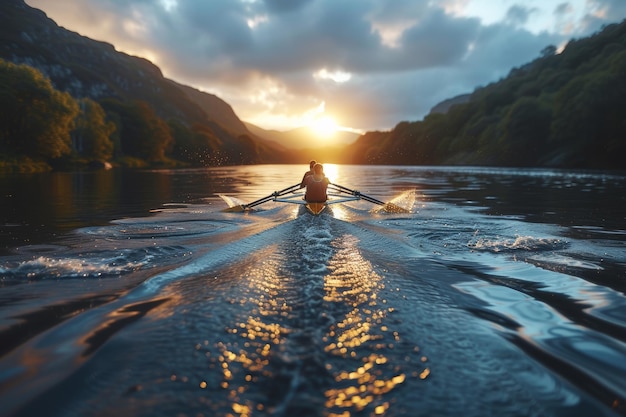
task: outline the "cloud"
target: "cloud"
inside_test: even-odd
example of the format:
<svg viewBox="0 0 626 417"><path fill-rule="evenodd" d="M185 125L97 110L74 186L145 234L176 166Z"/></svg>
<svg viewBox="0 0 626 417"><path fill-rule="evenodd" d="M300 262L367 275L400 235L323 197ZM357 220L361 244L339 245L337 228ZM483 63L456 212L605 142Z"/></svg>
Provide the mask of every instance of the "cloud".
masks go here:
<svg viewBox="0 0 626 417"><path fill-rule="evenodd" d="M587 0L588 6L587 12L581 21L580 30L581 33L586 35L595 32L602 26L608 23L618 22L622 20L626 17L626 2L622 0Z"/></svg>
<svg viewBox="0 0 626 417"><path fill-rule="evenodd" d="M312 0L264 0L264 4L266 5L267 9L273 12L277 13L288 12L300 9L301 8L308 3L312 2Z"/></svg>
<svg viewBox="0 0 626 417"><path fill-rule="evenodd" d="M419 22L405 31L402 39L401 48L396 55L400 57L408 57L404 60L400 59L396 62L404 62L408 68L415 70L421 68L440 67L458 64L467 54L479 35L480 29L480 22L476 19L454 18L446 14L441 10L433 10L424 21ZM398 65L389 69L398 69ZM402 69L405 69L403 64Z"/></svg>
<svg viewBox="0 0 626 417"><path fill-rule="evenodd" d="M516 27L520 27L526 24L530 19L532 14L538 10L535 8L528 8L523 6L517 5L512 5L508 10L506 14L506 22Z"/></svg>
<svg viewBox="0 0 626 417"><path fill-rule="evenodd" d="M439 101L498 80L512 69L539 56L541 50L548 45L561 45L572 37L586 36L600 29L603 24L620 21L626 16L626 3L622 0L550 0L519 3L485 0L210 0L126 0L67 0L59 2L26 0L31 6L40 8L61 25L89 37L111 43L118 49L153 60L167 77L218 95L232 105L241 118L267 128L293 128L315 109L324 108L341 124L362 130L389 129L400 121L421 119Z"/></svg>

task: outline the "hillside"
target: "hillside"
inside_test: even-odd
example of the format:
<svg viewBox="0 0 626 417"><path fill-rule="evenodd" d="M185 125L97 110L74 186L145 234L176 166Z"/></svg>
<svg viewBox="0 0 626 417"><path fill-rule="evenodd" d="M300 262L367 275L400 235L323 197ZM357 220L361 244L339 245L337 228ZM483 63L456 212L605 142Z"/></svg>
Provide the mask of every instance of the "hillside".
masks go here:
<svg viewBox="0 0 626 417"><path fill-rule="evenodd" d="M51 80L55 88L69 93L76 98L88 97L98 102L116 100L122 103L146 102L157 116L166 121L174 121L188 127L201 126L201 130L215 139L220 163L269 162L282 161L277 150L255 138L237 117L230 106L217 97L179 84L165 78L158 67L147 60L116 51L112 45L90 39L60 27L42 12L27 5L21 0L3 0L0 4L0 58L18 64L26 64L40 71ZM248 153L240 157L242 151Z"/></svg>
<svg viewBox="0 0 626 417"><path fill-rule="evenodd" d="M560 55L552 45L545 48L537 59L519 68L512 69L506 78L475 90L465 102L451 106L445 114L433 112L420 121L400 123L389 132L369 132L345 150L350 162L362 164L461 165L473 165L613 169L626 170L626 163L623 157L626 153L626 35L626 21L606 27L600 32L588 38L570 41Z"/></svg>
<svg viewBox="0 0 626 417"><path fill-rule="evenodd" d="M463 104L469 101L471 97L471 94L463 94L443 101L433 106L429 113L430 114L440 113L444 114L448 112L452 106L459 104Z"/></svg>
<svg viewBox="0 0 626 417"><path fill-rule="evenodd" d="M183 85L173 81L171 82L183 91L191 101L198 105L206 114L209 119L216 122L235 135L249 135L253 133L247 129L246 125L239 119L230 105L215 95L203 92L188 86Z"/></svg>

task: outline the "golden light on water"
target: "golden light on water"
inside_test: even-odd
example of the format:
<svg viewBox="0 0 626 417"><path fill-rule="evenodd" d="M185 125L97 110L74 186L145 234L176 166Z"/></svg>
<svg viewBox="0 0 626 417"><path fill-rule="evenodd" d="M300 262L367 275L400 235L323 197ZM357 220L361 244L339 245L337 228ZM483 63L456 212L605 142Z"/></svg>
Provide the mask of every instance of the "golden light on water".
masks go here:
<svg viewBox="0 0 626 417"><path fill-rule="evenodd" d="M243 288L239 295L230 300L230 304L240 306L249 306L251 314L225 328L227 336L216 334L211 336L221 340L210 344L208 340L196 344L195 349L204 352L209 364L209 371L199 383L199 388L206 391L206 395L201 401L211 407L223 407L226 400L231 410L224 414L223 408L215 408L215 414L244 417L253 416L255 411L263 411L269 405L249 399L249 394L267 381L272 379L271 361L274 351L282 344L289 331L278 320L292 308L284 302L280 294L284 291L281 273L278 268L281 262L269 256L249 270L242 271L248 281L248 289ZM275 252L275 248L270 245L267 249L269 253ZM216 393L220 393L221 402L216 402Z"/></svg>
<svg viewBox="0 0 626 417"><path fill-rule="evenodd" d="M325 351L337 357L359 359L360 365L354 368L334 370L334 378L339 388L328 389L325 393L327 408L334 412L329 415L342 416L350 416L352 412L360 412L368 408L375 415L383 415L392 405L385 397L398 386L406 382L408 374L398 370L396 364L391 363L387 355L401 340L399 333L390 329L386 317L394 311L385 307L386 301L378 295L384 288L383 278L375 273L371 265L361 256L355 237L347 236L334 244L341 248L330 262L332 273L325 277L325 300L330 303L340 303L351 307L344 317L333 325L325 338L327 342ZM430 372L427 368L419 374L420 379L425 379ZM415 379L418 375L410 374ZM415 346L414 351L420 351Z"/></svg>
<svg viewBox="0 0 626 417"><path fill-rule="evenodd" d="M387 414L393 408L396 389L400 386L429 378L432 373L418 346L411 346L403 340L401 332L393 326L394 309L388 307L385 297L385 280L361 254L357 237L345 234L335 237L321 228L313 228L308 239L322 239L325 247L304 244L299 250L328 253L323 266L316 265L306 280L319 280L320 297L318 307L330 312L333 320L313 330L315 319L302 309L311 308L301 297L308 298L301 279L284 275L284 260L273 255L282 251L274 247L268 250L268 255L245 271L241 292L231 300L232 305L249 309L249 314L238 319L228 327L225 340L211 344L206 340L195 345L198 351L206 350L210 372L194 383L205 392L207 404L214 404L217 392L231 408L226 415L245 417L254 415L256 410L271 411L302 407L319 410L320 415L349 417L356 414L379 416ZM304 318L314 322L303 327L290 327ZM312 404L299 404L299 394L312 398Z"/></svg>

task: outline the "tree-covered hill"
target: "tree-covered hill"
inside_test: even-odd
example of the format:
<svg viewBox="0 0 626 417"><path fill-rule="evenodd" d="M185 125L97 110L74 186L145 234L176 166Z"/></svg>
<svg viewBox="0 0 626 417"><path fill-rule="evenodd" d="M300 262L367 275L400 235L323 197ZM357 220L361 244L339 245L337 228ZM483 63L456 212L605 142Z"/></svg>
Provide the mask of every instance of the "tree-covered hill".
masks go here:
<svg viewBox="0 0 626 417"><path fill-rule="evenodd" d="M626 20L620 24L613 24L591 37L570 41L560 54L553 45L546 47L539 58L519 68L514 68L506 78L475 90L466 103L453 105L446 113L431 113L421 121L400 123L390 132L368 132L346 151L349 162L365 164L468 165L517 166L533 167L538 166L589 168L626 169L624 158L626 154Z"/></svg>
<svg viewBox="0 0 626 417"><path fill-rule="evenodd" d="M68 94L77 101L88 99L102 108L108 120L116 126L109 133L114 152L96 155L96 159L125 156L147 161L151 163L178 160L186 163L211 165L268 162L281 162L280 153L248 131L229 106L219 98L180 85L163 77L160 69L147 60L116 51L112 45L92 40L60 27L42 12L25 4L23 0L3 0L0 4L0 58L8 62L32 67L50 80L53 90ZM16 73L4 73L2 81L11 94L20 95L19 86L12 81ZM73 137L67 139L71 149L63 155L85 156L76 146L76 132L69 132ZM16 151L5 143L18 139L0 137L0 146L5 154ZM13 135L29 135L29 131L15 131L4 126L0 132L10 130ZM8 92L0 105L11 107ZM147 151L153 145L159 149ZM151 135L162 138L156 141Z"/></svg>

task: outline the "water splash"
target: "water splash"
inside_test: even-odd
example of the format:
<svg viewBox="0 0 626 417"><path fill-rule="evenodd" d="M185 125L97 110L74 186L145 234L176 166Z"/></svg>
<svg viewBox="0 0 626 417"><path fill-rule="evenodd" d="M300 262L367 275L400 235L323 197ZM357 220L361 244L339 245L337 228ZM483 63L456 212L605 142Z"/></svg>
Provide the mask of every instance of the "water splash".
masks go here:
<svg viewBox="0 0 626 417"><path fill-rule="evenodd" d="M161 248L129 249L114 251L103 251L98 253L74 256L57 257L47 256L39 256L32 259L18 262L10 262L0 266L0 273L2 278L35 280L52 279L97 278L111 276L118 276L148 267L155 267L155 259L173 256L177 257L189 255L189 252L180 247L159 247Z"/></svg>
<svg viewBox="0 0 626 417"><path fill-rule="evenodd" d="M496 253L518 251L548 251L562 249L568 246L567 242L563 240L555 238L537 238L530 236L518 236L514 239L503 239L499 238L491 239L480 239L468 243L468 247L476 250L485 251Z"/></svg>
<svg viewBox="0 0 626 417"><path fill-rule="evenodd" d="M412 213L417 199L416 194L416 190L412 189L404 192L399 195L395 197L390 201L383 205L374 208L369 212L374 213Z"/></svg>

